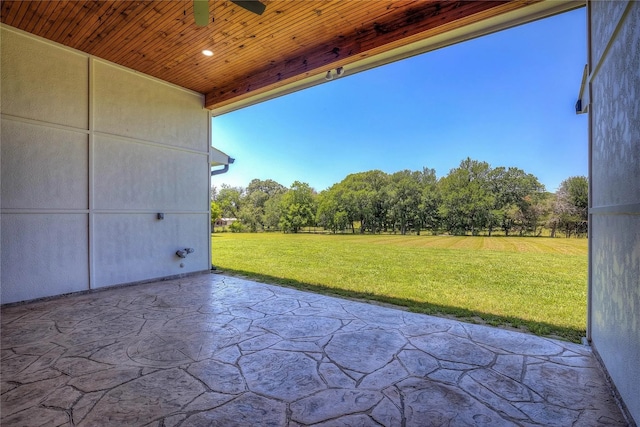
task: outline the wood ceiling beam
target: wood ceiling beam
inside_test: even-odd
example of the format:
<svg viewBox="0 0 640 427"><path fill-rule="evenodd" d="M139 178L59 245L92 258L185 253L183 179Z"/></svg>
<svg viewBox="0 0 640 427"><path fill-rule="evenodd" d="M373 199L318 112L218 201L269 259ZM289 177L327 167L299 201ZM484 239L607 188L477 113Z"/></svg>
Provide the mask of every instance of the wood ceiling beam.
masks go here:
<svg viewBox="0 0 640 427"><path fill-rule="evenodd" d="M205 108L215 109L295 82L362 59L392 48L451 30L467 23L482 19L483 15L491 16L520 8L526 4L535 3L540 0L490 1L462 1L441 3L425 2L417 2L411 7L396 13L390 13L375 22L361 26L350 33L336 35L330 40L316 45L307 50L280 61L271 61L269 65L249 75L240 75L213 88L205 97Z"/></svg>

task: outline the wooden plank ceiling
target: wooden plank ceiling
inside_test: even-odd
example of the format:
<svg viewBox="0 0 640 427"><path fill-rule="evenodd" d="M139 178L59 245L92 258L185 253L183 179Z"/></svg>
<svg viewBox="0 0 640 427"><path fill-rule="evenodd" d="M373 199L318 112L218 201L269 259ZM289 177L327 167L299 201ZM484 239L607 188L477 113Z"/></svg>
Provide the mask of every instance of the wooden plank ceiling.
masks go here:
<svg viewBox="0 0 640 427"><path fill-rule="evenodd" d="M20 1L2 0L0 16L3 23L206 95L205 107L214 109L247 97L262 93L412 42L508 12L529 5L537 0L491 1L387 0L265 0L266 10L260 17L226 0L209 0L210 22L206 27L195 26L192 0L160 1L68 1L60 0ZM214 56L208 58L200 52L205 49L213 50Z"/></svg>

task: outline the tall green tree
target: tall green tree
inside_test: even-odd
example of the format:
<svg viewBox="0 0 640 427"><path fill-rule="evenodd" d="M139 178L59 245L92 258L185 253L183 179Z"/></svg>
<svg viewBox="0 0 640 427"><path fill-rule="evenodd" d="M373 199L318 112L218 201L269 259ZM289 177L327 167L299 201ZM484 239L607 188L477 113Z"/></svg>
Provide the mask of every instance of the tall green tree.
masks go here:
<svg viewBox="0 0 640 427"><path fill-rule="evenodd" d="M259 208L263 208L267 200L272 197L286 192L287 188L281 184L273 180L269 179L265 180L253 179L247 187L245 192L247 197L251 200L250 203Z"/></svg>
<svg viewBox="0 0 640 427"><path fill-rule="evenodd" d="M355 232L355 223L359 223L361 233L368 231L374 233L379 231L384 227L387 217L389 202L388 186L389 178L387 174L379 170L372 170L370 171L353 174L348 175L344 180L340 182L340 204L342 208L347 214L348 222L351 224L352 232Z"/></svg>
<svg viewBox="0 0 640 427"><path fill-rule="evenodd" d="M245 199L241 206L242 206L238 212L237 217L240 221L245 227L248 231L252 232L256 232L261 229L263 229L264 223L264 210L253 204L249 200L245 200L249 198L248 197L245 197Z"/></svg>
<svg viewBox="0 0 640 427"><path fill-rule="evenodd" d="M214 226L216 221L222 217L222 210L217 202L211 200L210 205L210 213L211 227L211 231L214 232Z"/></svg>
<svg viewBox="0 0 640 427"><path fill-rule="evenodd" d="M308 184L299 181L295 181L287 192L283 195L281 200L282 214L280 221L280 225L285 232L297 233L303 227L313 225L315 217L315 192Z"/></svg>
<svg viewBox="0 0 640 427"><path fill-rule="evenodd" d="M348 221L351 225L352 232L355 233L355 223L359 223L360 227L360 232L364 233L370 219L373 215L373 210L371 192L366 180L366 172L362 172L349 175L338 184L342 187L340 200L342 207L347 213Z"/></svg>
<svg viewBox="0 0 640 427"><path fill-rule="evenodd" d="M412 228L416 228L418 234L421 228L420 207L422 192L419 172L413 172L409 170L403 170L395 173L391 175L391 212L396 224L399 229L401 234L404 235Z"/></svg>
<svg viewBox="0 0 640 427"><path fill-rule="evenodd" d="M341 194L342 196L342 186L339 184L335 184L328 189L323 191L318 195L317 202L317 207L316 220L319 225L329 230L334 234L340 231L344 231L349 225L348 214L342 203Z"/></svg>
<svg viewBox="0 0 640 427"><path fill-rule="evenodd" d="M223 184L218 192L215 200L222 210L222 217L229 218L237 218L241 208L241 201L243 196L244 190L242 187L234 187L224 184Z"/></svg>
<svg viewBox="0 0 640 427"><path fill-rule="evenodd" d="M276 194L268 199L265 203L264 211L263 224L265 231L273 231L280 230L280 221L283 214L282 202L283 194Z"/></svg>
<svg viewBox="0 0 640 427"><path fill-rule="evenodd" d="M553 210L554 219L557 225L564 233L566 237L571 237L572 234L579 235L583 235L587 233L588 227L588 181L586 177L582 176L574 176L566 179L561 183L559 188L556 193L556 198ZM551 231L554 235L555 229Z"/></svg>
<svg viewBox="0 0 640 427"><path fill-rule="evenodd" d="M490 233L494 226L500 226L506 235L515 229L522 235L528 232L535 232L539 215L538 205L541 201L544 191L544 187L535 176L515 167L498 167L490 171L489 178L491 190L495 197L495 202L488 221L488 228Z"/></svg>
<svg viewBox="0 0 640 427"><path fill-rule="evenodd" d="M588 219L588 194L589 186L587 177L583 176L574 176L568 178L562 182L560 188L562 189L566 188L566 192L570 203L574 206L577 213L583 221Z"/></svg>
<svg viewBox="0 0 640 427"><path fill-rule="evenodd" d="M422 187L422 191L419 208L421 226L431 231L432 234L436 234L440 225L440 217L438 212L441 201L440 193L438 187L438 180L434 169L423 168L420 179Z"/></svg>
<svg viewBox="0 0 640 427"><path fill-rule="evenodd" d="M265 207L268 201L272 198L287 192L287 188L273 180L265 180L253 179L245 190L241 204L242 206L238 214L244 225L252 232L254 232L265 229Z"/></svg>
<svg viewBox="0 0 640 427"><path fill-rule="evenodd" d="M451 170L449 174L440 180L440 189L442 196L442 203L440 207L440 213L446 228L450 233L461 235L471 231L472 235L477 235L487 224L490 218L490 214L495 204L495 196L491 189L489 175L491 169L489 164L467 158L461 162L459 167Z"/></svg>

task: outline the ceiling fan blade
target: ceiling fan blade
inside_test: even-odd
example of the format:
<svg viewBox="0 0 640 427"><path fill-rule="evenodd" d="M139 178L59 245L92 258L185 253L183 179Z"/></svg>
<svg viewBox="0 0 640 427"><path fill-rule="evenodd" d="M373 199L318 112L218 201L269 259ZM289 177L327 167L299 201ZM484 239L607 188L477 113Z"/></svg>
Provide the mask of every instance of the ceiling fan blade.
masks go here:
<svg viewBox="0 0 640 427"><path fill-rule="evenodd" d="M262 3L258 0L231 0L231 2L249 11L259 15L262 15L266 8L266 5Z"/></svg>
<svg viewBox="0 0 640 427"><path fill-rule="evenodd" d="M207 26L209 22L209 5L208 0L193 0L193 7L194 17L195 23L199 26Z"/></svg>

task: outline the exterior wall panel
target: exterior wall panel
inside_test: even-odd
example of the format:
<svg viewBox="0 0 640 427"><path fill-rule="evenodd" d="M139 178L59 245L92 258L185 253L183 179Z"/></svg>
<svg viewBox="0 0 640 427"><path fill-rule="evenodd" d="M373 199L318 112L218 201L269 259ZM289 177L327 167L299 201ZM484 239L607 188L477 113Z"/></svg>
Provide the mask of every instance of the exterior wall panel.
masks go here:
<svg viewBox="0 0 640 427"><path fill-rule="evenodd" d="M2 119L2 179L2 208L25 209L88 209L88 134L12 120Z"/></svg>
<svg viewBox="0 0 640 427"><path fill-rule="evenodd" d="M593 16L598 18L591 21L591 26L592 39L591 48L593 58L602 58L605 49L612 37L615 29L621 18L628 1L603 1L599 0L590 2L590 6Z"/></svg>
<svg viewBox="0 0 640 427"><path fill-rule="evenodd" d="M192 94L168 85L161 84L140 74L100 61L96 61L94 69L95 85L95 131L161 143L208 153L209 148L207 120L209 115L203 108L203 101L200 95Z"/></svg>
<svg viewBox="0 0 640 427"><path fill-rule="evenodd" d="M1 75L2 87L2 113L49 123L64 125L82 129L88 129L88 56L48 43L43 43L29 36L7 30L3 28L1 34L1 55L2 71Z"/></svg>
<svg viewBox="0 0 640 427"><path fill-rule="evenodd" d="M594 251L592 261L594 280L598 285L594 290L593 296L598 309L593 313L593 325L596 335L596 345L601 357L606 358L610 375L621 378L637 370L640 359L640 323L637 316L640 311L640 302L638 289L640 277L640 215L633 216L629 215L618 216L610 215L595 216L592 226ZM633 394L634 398L626 400L630 406L637 402L636 397L640 394ZM623 381L621 389L627 387ZM632 388L637 386L635 379Z"/></svg>
<svg viewBox="0 0 640 427"><path fill-rule="evenodd" d="M95 287L100 287L147 280L181 274L187 271L197 271L210 264L208 260L208 214L165 214L165 220L158 220L153 213L105 214L95 215L95 240L100 243L95 250L95 260L96 272ZM175 251L189 247L196 250L184 258L177 257Z"/></svg>
<svg viewBox="0 0 640 427"><path fill-rule="evenodd" d="M589 80L591 89L591 196L590 222L591 254L590 261L591 339L631 416L636 422L640 421L640 325L640 104L637 99L640 92L640 2L614 2L594 1L589 3L591 36L591 59Z"/></svg>
<svg viewBox="0 0 640 427"><path fill-rule="evenodd" d="M195 153L146 144L105 135L96 135L94 152L95 164L95 209L145 210L206 211L208 200L201 195L207 194L209 183L206 178L209 171L208 157L200 153Z"/></svg>
<svg viewBox="0 0 640 427"><path fill-rule="evenodd" d="M592 78L593 118L593 147L592 160L594 165L592 181L593 189L593 206L625 205L640 202L640 125L640 103L638 97L640 90L640 6L635 4L626 18L616 38L611 42L611 46L598 71ZM626 2L598 2L596 10L602 9L610 3L612 9L619 9Z"/></svg>
<svg viewBox="0 0 640 427"><path fill-rule="evenodd" d="M1 221L2 233L2 302L13 302L74 292L88 289L88 257L87 214L13 214L3 213Z"/></svg>

